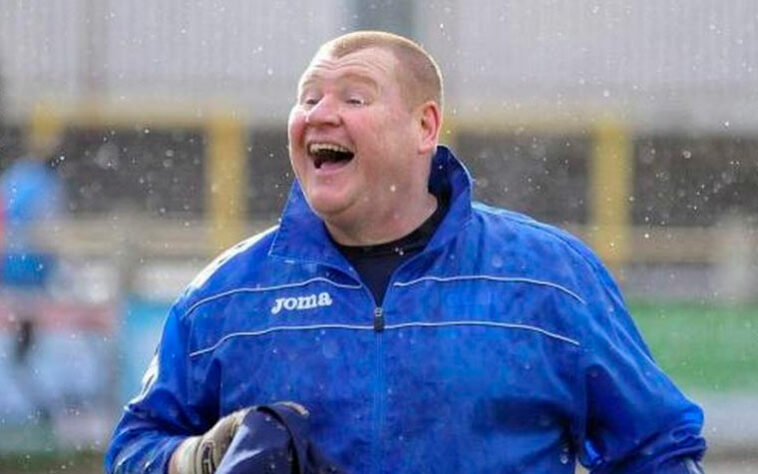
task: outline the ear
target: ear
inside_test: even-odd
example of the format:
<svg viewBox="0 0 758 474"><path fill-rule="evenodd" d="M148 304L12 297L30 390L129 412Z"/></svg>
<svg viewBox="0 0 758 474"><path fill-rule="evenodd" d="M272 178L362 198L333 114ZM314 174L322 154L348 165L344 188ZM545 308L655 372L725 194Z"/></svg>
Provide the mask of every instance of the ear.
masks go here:
<svg viewBox="0 0 758 474"><path fill-rule="evenodd" d="M437 146L442 123L441 111L438 104L431 100L424 103L417 109L418 113L419 135L419 153L424 155L433 154Z"/></svg>

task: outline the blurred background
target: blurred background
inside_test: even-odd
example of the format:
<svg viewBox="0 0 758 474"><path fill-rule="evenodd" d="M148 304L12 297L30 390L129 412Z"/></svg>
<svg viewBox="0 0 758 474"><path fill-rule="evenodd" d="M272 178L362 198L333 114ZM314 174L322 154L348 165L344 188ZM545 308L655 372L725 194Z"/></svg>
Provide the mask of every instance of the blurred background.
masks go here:
<svg viewBox="0 0 758 474"><path fill-rule="evenodd" d="M138 392L141 378L156 345L168 306L197 271L224 247L275 223L292 181L286 150L286 117L293 102L298 77L321 42L354 29L384 29L415 38L437 58L447 81L444 142L454 147L474 174L478 198L565 227L587 241L611 267L657 360L690 396L705 406L709 472L758 473L758 39L758 4L752 0L376 0L270 1L252 0L0 0L0 233L3 243L0 295L0 472L101 472L102 454L123 404Z"/></svg>

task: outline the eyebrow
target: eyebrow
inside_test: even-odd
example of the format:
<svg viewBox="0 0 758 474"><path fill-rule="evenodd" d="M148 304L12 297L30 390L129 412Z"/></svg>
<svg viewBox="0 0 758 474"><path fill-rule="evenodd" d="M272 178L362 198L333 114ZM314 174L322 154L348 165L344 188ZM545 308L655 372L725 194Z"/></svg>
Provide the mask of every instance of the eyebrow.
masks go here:
<svg viewBox="0 0 758 474"><path fill-rule="evenodd" d="M369 86L374 89L379 89L378 84L376 81L365 75L357 73L345 73L337 78L337 82L358 82ZM299 88L301 90L311 84L319 81L317 74L310 74L300 81Z"/></svg>

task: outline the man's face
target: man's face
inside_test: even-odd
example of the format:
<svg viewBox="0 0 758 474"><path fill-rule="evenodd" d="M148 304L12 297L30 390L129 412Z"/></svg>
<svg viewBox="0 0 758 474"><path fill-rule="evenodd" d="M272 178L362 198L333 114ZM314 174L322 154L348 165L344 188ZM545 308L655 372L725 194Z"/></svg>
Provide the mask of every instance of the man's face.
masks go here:
<svg viewBox="0 0 758 474"><path fill-rule="evenodd" d="M419 187L426 191L429 161L419 158L420 131L417 114L403 94L403 83L398 81L398 62L390 51L378 48L367 48L346 55L338 59L324 55L316 56L301 78L297 102L290 113L288 131L291 164L310 205L327 223L338 227L347 228L365 223L380 225L398 217L409 204L409 198L418 196Z"/></svg>

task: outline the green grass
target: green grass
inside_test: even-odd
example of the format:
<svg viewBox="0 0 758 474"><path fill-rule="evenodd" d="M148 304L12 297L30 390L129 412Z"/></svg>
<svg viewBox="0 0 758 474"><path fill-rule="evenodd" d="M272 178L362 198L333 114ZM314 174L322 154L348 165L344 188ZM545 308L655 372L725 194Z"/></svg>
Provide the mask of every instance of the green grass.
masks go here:
<svg viewBox="0 0 758 474"><path fill-rule="evenodd" d="M11 474L93 474L103 472L103 454L95 451L82 451L80 452L38 452L26 454L20 453L0 455L0 472Z"/></svg>
<svg viewBox="0 0 758 474"><path fill-rule="evenodd" d="M758 306L722 307L685 303L651 303L633 302L629 307L655 358L667 373L685 390L720 392L733 391L758 391Z"/></svg>

